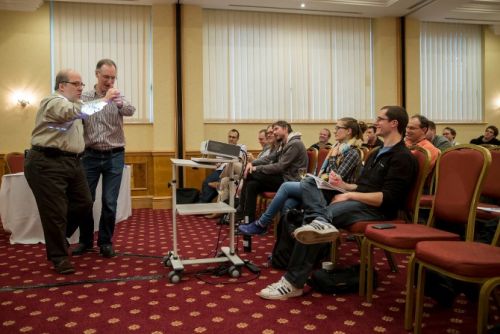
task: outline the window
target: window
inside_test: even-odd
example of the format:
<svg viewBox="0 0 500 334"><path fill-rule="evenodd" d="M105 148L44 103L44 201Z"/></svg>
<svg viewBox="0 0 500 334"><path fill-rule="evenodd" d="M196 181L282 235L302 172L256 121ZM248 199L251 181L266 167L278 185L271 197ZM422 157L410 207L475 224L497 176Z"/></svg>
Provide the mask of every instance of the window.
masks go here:
<svg viewBox="0 0 500 334"><path fill-rule="evenodd" d="M205 121L273 121L281 118L290 121L331 121L341 117L352 116L361 119L373 119L371 20L367 19L269 13L245 12L214 10L203 10L203 81L204 115Z"/></svg>
<svg viewBox="0 0 500 334"><path fill-rule="evenodd" d="M422 22L420 34L420 53L421 113L436 122L482 122L482 58L481 27L477 25L434 23Z"/></svg>
<svg viewBox="0 0 500 334"><path fill-rule="evenodd" d="M137 109L133 117L124 117L125 121L129 123L140 122L150 122L152 113L151 34L151 6L103 5L51 2L52 6L52 65L53 78L60 69L72 68L82 73L82 80L87 84L87 89L95 84L95 67L98 61L103 58L110 58L117 64L118 72L115 85Z"/></svg>

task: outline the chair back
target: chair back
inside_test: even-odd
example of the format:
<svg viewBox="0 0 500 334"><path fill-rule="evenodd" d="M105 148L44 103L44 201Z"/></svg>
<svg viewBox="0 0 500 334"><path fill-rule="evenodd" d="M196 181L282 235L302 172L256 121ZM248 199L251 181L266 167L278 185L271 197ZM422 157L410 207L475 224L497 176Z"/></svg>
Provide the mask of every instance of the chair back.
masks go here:
<svg viewBox="0 0 500 334"><path fill-rule="evenodd" d="M321 148L318 152L317 164L316 171L316 175L318 175L320 171L322 165L328 154L330 150L331 149L325 148Z"/></svg>
<svg viewBox="0 0 500 334"><path fill-rule="evenodd" d="M313 174L315 174L317 169L318 155L318 150L315 148L309 148L307 151L308 161L307 172Z"/></svg>
<svg viewBox="0 0 500 334"><path fill-rule="evenodd" d="M416 159L418 163L418 173L415 181L413 184L407 199L405 210L409 214L413 223L418 223L418 216L420 204L420 198L422 194L429 171L430 165L430 154L428 150L422 147L418 146L414 146L410 148L411 152Z"/></svg>
<svg viewBox="0 0 500 334"><path fill-rule="evenodd" d="M24 172L24 154L22 153L16 152L6 153L5 159L7 170L7 174L10 174Z"/></svg>
<svg viewBox="0 0 500 334"><path fill-rule="evenodd" d="M467 225L466 234L466 240L473 241L476 212L477 205L486 176L487 171L491 163L491 154L486 148L470 144L462 144L448 149L441 154L436 164L436 190L428 224L432 226L435 220L449 224L456 224Z"/></svg>
<svg viewBox="0 0 500 334"><path fill-rule="evenodd" d="M488 171L484 185L482 191L482 195L499 200L500 200L500 146L497 146L489 148L492 160L491 165Z"/></svg>

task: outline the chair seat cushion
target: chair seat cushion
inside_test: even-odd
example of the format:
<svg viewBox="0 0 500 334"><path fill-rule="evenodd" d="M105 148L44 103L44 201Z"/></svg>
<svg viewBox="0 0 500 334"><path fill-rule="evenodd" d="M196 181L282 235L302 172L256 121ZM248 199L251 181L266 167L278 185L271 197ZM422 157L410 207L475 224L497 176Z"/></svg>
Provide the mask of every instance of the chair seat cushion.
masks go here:
<svg viewBox="0 0 500 334"><path fill-rule="evenodd" d="M424 241L417 243L415 257L419 260L432 265L438 266L451 273L468 277L495 277L500 276L500 248L485 244L475 242L453 241Z"/></svg>
<svg viewBox="0 0 500 334"><path fill-rule="evenodd" d="M433 203L434 195L423 194L420 198L420 208L431 208Z"/></svg>
<svg viewBox="0 0 500 334"><path fill-rule="evenodd" d="M345 227L346 228L344 229L353 234L364 234L367 227L367 226L375 224L403 224L407 222L403 220L391 220L389 221L361 221L355 222L355 223Z"/></svg>
<svg viewBox="0 0 500 334"><path fill-rule="evenodd" d="M404 249L415 249L417 242L422 241L453 240L460 240L459 235L423 225L415 224L395 224L395 228L381 230L373 228L367 228L364 235L370 240L395 248Z"/></svg>

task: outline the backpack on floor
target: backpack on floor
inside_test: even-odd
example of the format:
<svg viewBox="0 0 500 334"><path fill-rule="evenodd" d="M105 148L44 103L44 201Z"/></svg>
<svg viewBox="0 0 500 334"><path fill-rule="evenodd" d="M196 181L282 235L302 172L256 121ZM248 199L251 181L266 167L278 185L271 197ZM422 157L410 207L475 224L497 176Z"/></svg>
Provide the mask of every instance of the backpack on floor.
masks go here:
<svg viewBox="0 0 500 334"><path fill-rule="evenodd" d="M332 270L320 269L314 272L306 283L318 292L328 294L333 294L354 293L359 291L359 281L360 265L358 264L344 268L336 268ZM377 279L377 273L375 270L373 278L374 282L374 288L376 287Z"/></svg>

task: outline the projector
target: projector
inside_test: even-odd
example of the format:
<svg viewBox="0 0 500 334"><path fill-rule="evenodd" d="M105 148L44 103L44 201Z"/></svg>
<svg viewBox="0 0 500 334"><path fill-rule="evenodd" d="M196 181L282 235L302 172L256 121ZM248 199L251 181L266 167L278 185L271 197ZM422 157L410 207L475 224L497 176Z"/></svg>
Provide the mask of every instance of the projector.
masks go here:
<svg viewBox="0 0 500 334"><path fill-rule="evenodd" d="M226 143L209 140L201 142L200 152L205 155L210 155L221 156L231 158L238 158L240 155L240 146Z"/></svg>

